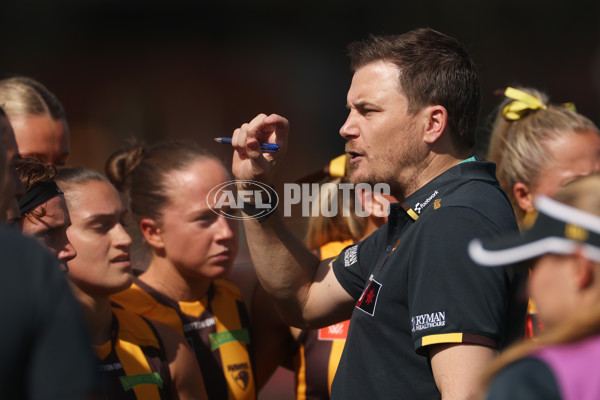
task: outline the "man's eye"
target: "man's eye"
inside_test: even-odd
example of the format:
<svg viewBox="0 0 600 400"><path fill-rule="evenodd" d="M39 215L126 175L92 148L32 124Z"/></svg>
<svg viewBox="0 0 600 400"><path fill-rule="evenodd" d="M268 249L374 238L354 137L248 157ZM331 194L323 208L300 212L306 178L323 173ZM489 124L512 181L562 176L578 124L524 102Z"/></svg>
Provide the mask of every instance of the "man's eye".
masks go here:
<svg viewBox="0 0 600 400"><path fill-rule="evenodd" d="M362 115L367 115L372 114L378 111L374 109L361 109L360 111Z"/></svg>

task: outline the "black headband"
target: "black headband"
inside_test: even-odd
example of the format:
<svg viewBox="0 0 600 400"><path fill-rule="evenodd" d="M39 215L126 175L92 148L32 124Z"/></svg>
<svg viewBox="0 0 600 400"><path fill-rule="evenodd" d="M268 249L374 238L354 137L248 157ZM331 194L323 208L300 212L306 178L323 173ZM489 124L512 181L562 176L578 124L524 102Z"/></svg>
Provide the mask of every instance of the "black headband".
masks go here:
<svg viewBox="0 0 600 400"><path fill-rule="evenodd" d="M31 187L18 202L21 215L23 215L32 210L41 204L58 195L64 194L53 181L44 182L38 183Z"/></svg>

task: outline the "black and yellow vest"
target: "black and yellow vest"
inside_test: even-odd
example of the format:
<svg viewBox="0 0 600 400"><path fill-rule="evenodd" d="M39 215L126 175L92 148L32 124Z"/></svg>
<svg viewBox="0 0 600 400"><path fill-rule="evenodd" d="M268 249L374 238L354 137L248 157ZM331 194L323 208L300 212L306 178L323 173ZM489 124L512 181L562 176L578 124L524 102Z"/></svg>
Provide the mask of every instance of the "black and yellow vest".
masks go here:
<svg viewBox="0 0 600 400"><path fill-rule="evenodd" d="M113 319L111 333L111 340L100 346L94 346L95 353L98 359L103 383L105 398L113 400L158 400L171 398L171 379L168 364L162 343L158 334L153 326L145 319L133 313L113 307Z"/></svg>
<svg viewBox="0 0 600 400"><path fill-rule="evenodd" d="M297 340L298 350L294 359L294 367L296 386L296 400L321 400L330 398L332 382L342 354L349 325L349 320L328 327L315 330L306 330L301 332ZM337 256L344 248L353 244L351 240L336 242L330 242L320 248L320 256L322 260Z"/></svg>
<svg viewBox="0 0 600 400"><path fill-rule="evenodd" d="M172 300L137 279L130 288L111 297L112 300L124 308L154 320L162 322L176 329L187 339L195 354L201 369L209 399L252 400L256 398L256 393L250 339L249 321L239 288L230 282L222 279L214 280L206 295L199 301L188 302Z"/></svg>

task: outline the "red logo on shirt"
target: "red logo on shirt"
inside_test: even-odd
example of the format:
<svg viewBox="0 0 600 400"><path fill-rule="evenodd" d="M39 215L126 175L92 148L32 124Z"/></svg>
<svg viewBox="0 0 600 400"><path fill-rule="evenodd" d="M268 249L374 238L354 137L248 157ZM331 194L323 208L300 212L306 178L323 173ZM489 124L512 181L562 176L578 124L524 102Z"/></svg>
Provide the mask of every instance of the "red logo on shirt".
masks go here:
<svg viewBox="0 0 600 400"><path fill-rule="evenodd" d="M344 340L346 339L350 321L348 320L343 322L323 328L319 329L318 334L318 340Z"/></svg>
<svg viewBox="0 0 600 400"><path fill-rule="evenodd" d="M370 280L368 285L365 289L357 302L356 307L368 314L374 316L378 295L382 286L380 283L373 279Z"/></svg>

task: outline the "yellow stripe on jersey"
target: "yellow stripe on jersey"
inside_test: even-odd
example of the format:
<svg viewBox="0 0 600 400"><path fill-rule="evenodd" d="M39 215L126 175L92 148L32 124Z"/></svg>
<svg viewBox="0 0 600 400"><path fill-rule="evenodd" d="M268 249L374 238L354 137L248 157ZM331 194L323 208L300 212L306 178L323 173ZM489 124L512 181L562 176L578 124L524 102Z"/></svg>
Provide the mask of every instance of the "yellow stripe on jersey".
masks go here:
<svg viewBox="0 0 600 400"><path fill-rule="evenodd" d="M128 377L139 375L144 376L148 376L154 374L142 350L139 345L129 342L119 338L115 346L115 351L120 361L124 371ZM152 400L160 400L160 396L157 384L143 383L132 387L137 399Z"/></svg>
<svg viewBox="0 0 600 400"><path fill-rule="evenodd" d="M155 300L151 295L141 288L134 282L129 288L110 297L112 301L120 305L125 309L153 320L159 321L170 326L181 334L184 335L182 322L176 310L160 303Z"/></svg>
<svg viewBox="0 0 600 400"><path fill-rule="evenodd" d="M305 347L302 343L299 347L299 358L295 367L296 375L296 400L306 400L307 385L306 378L306 368Z"/></svg>
<svg viewBox="0 0 600 400"><path fill-rule="evenodd" d="M153 330L143 318L132 312L116 308L113 308L113 314L117 317L119 324L119 330L118 337L126 341L135 343L141 346L151 346L156 348L160 348L160 344Z"/></svg>
<svg viewBox="0 0 600 400"><path fill-rule="evenodd" d="M329 359L328 372L328 387L329 395L331 398L331 388L333 380L339 364L346 341L344 340L332 340L332 346Z"/></svg>
<svg viewBox="0 0 600 400"><path fill-rule="evenodd" d="M255 390L253 373L247 346L244 342L244 337L240 338L240 333L243 329L237 310L238 305L235 297L228 295L226 291L222 290L215 290L215 294L211 303L215 317L216 331L216 337L227 338L222 340L216 339L221 356L223 368L223 372L228 383L230 398L239 400L244 399L255 399ZM225 286L228 282L216 280L215 285L221 284Z"/></svg>
<svg viewBox="0 0 600 400"><path fill-rule="evenodd" d="M345 343L345 340L333 340L328 363L327 379L329 396L331 397L331 386L340 361ZM348 239L350 240L330 242L320 247L321 259L325 259L337 255L345 248L353 244L354 240ZM302 357L303 361L304 357Z"/></svg>
<svg viewBox="0 0 600 400"><path fill-rule="evenodd" d="M462 343L463 339L463 333L449 333L445 334L440 334L425 336L421 339L423 347L434 344L445 343Z"/></svg>

